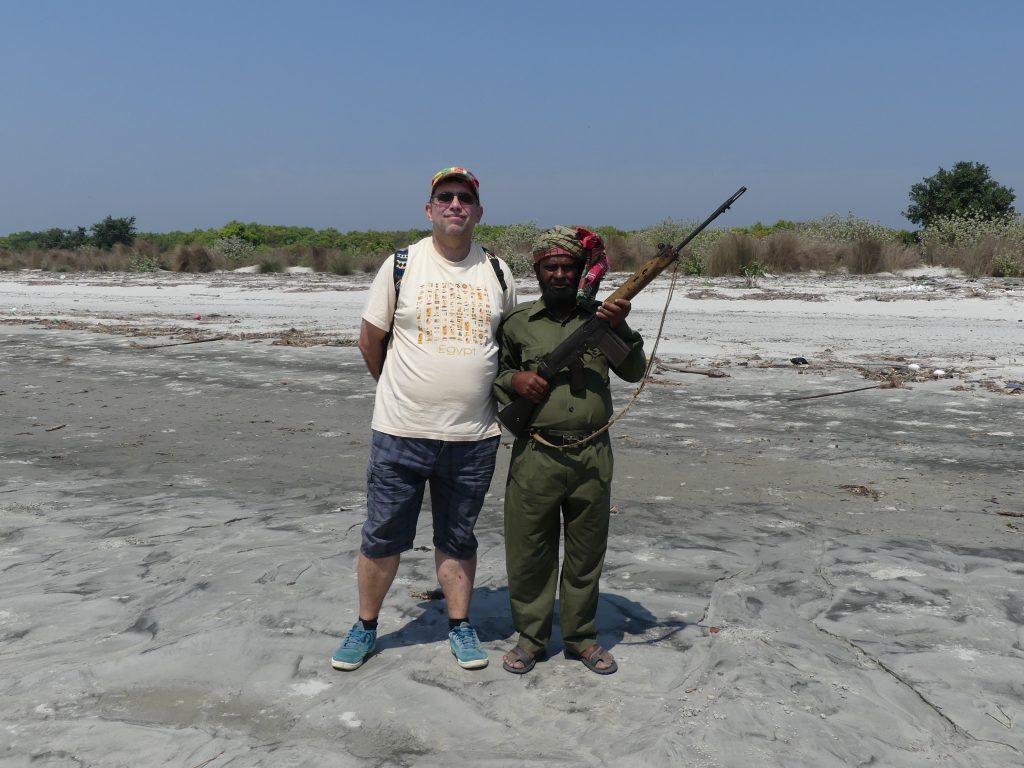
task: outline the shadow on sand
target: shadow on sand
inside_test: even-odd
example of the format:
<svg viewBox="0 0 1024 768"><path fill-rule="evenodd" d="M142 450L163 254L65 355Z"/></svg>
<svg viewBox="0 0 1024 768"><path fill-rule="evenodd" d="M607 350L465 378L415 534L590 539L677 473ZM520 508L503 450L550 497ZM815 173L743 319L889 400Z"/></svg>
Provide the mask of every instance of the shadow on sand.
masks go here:
<svg viewBox="0 0 1024 768"><path fill-rule="evenodd" d="M599 599L597 622L599 630L598 641L606 648L611 649L620 644L649 644L663 641L685 629L690 624L680 620L660 620L641 604L616 594L602 593ZM418 601L414 609L405 612L412 619L400 629L378 638L377 650L392 649L437 642L446 638L448 627L445 602L439 590L435 590L437 598ZM506 640L511 645L516 637L510 613L507 587L476 587L473 592L471 618L482 643ZM552 640L548 648L549 657L565 650L558 620L559 603L555 601ZM652 637L648 635L657 628L665 630Z"/></svg>

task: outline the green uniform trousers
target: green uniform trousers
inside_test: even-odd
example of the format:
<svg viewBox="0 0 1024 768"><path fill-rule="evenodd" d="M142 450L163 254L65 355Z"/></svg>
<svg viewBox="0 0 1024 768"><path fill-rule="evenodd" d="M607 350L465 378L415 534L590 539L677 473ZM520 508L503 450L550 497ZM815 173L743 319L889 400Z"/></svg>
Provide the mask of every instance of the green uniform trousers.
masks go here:
<svg viewBox="0 0 1024 768"><path fill-rule="evenodd" d="M607 548L613 456L607 431L585 446L564 450L546 447L530 437L518 438L513 447L504 506L504 528L511 611L515 629L520 633L519 645L534 655L547 647L551 638L559 549L560 527L564 534L564 556L559 583L560 623L566 650L578 654L596 642L596 617L600 578Z"/></svg>

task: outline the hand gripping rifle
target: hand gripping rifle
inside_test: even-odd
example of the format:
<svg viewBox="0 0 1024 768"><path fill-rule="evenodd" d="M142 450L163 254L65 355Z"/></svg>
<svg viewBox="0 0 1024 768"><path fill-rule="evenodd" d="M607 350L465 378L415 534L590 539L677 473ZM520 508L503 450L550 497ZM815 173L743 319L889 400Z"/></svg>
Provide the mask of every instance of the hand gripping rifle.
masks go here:
<svg viewBox="0 0 1024 768"><path fill-rule="evenodd" d="M551 380L560 370L581 357L588 348L596 349L605 355L612 367L623 363L631 348L617 335L613 332L606 321L594 316L564 340L551 352L541 358L536 372L547 381ZM674 247L669 244L661 245L658 253L633 274L605 300L625 299L630 300L678 258L683 248L713 221L726 210L746 191L746 187L741 187L678 245ZM502 425L517 437L526 434L533 420L536 405L526 398L520 396L500 411L497 416Z"/></svg>

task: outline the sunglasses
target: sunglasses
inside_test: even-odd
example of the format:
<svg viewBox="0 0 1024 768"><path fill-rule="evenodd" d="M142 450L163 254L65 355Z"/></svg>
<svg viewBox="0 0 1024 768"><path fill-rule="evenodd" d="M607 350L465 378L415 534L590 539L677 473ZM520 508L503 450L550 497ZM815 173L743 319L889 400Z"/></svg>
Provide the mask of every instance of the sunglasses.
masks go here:
<svg viewBox="0 0 1024 768"><path fill-rule="evenodd" d="M443 191L432 196L432 199L444 205L450 205L456 197L462 205L467 205L476 204L477 200L474 194L467 192L459 192Z"/></svg>

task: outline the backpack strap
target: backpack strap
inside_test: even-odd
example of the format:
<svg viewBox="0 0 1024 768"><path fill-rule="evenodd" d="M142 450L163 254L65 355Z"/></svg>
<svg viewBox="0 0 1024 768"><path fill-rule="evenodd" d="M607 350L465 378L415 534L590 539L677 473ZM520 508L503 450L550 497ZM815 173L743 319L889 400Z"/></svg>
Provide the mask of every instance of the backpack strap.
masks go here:
<svg viewBox="0 0 1024 768"><path fill-rule="evenodd" d="M396 308L397 306L397 300L403 276L408 262L409 251L408 247L394 252L393 274L393 278L395 289Z"/></svg>
<svg viewBox="0 0 1024 768"><path fill-rule="evenodd" d="M503 294L507 293L508 289L505 278L498 259L492 251L485 246L481 246L490 263L501 286Z"/></svg>

